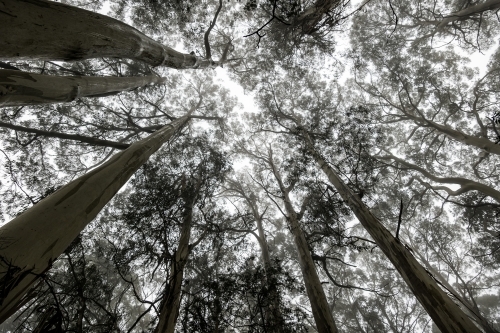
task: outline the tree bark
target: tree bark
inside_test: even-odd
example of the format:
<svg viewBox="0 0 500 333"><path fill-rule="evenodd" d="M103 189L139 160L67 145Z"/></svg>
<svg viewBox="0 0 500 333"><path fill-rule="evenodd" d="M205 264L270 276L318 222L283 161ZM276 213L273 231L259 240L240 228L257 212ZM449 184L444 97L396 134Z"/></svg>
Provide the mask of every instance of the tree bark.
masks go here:
<svg viewBox="0 0 500 333"><path fill-rule="evenodd" d="M70 244L144 162L167 141L186 124L189 118L189 114L165 126L148 137L133 144L127 149L115 155L105 164L71 182L43 200L0 228L0 324L23 302L23 298L38 277L50 268L52 263Z"/></svg>
<svg viewBox="0 0 500 333"><path fill-rule="evenodd" d="M345 202L352 210L360 222L401 275L414 294L435 323L443 333L480 333L480 331L460 309L439 287L433 279L418 262L404 245L388 231L361 200L358 195L354 194L333 169L317 151L311 138L305 130L300 130L308 150Z"/></svg>
<svg viewBox="0 0 500 333"><path fill-rule="evenodd" d="M27 60L49 60L72 61L104 57L129 58L142 61L153 66L165 66L180 69L213 67L219 64L211 60L176 51L155 41L129 25L107 16L64 4L45 0L1 0L0 5L0 37L0 60L18 59Z"/></svg>
<svg viewBox="0 0 500 333"><path fill-rule="evenodd" d="M272 159L272 155L270 153L269 161L274 175L277 181L283 196L285 207L287 214L287 221L293 235L299 257L298 258L308 297L310 302L317 329L319 333L337 333L338 331L333 317L331 312L313 260L309 249L308 244L300 225L297 214L294 209L289 196L289 192L282 181L281 176L276 168Z"/></svg>
<svg viewBox="0 0 500 333"><path fill-rule="evenodd" d="M435 30L441 30L445 27L450 23L455 21L468 19L472 16L490 10L500 9L500 0L487 0L485 2L471 6L457 12L452 13L444 17L437 26Z"/></svg>
<svg viewBox="0 0 500 333"><path fill-rule="evenodd" d="M44 104L48 104L66 102L70 102L82 97L96 97L133 89L151 84L159 84L163 83L165 79L154 75L134 77L101 77L79 76L53 76L22 72L18 70L0 70L0 107Z"/></svg>
<svg viewBox="0 0 500 333"><path fill-rule="evenodd" d="M190 251L189 243L193 216L193 201L185 209L185 213L183 219L183 223L181 233L177 250L171 264L171 268L168 285L166 285L164 297L160 312L159 322L154 332L157 333L174 333L177 320L179 313L181 297L181 290L185 265L186 265Z"/></svg>

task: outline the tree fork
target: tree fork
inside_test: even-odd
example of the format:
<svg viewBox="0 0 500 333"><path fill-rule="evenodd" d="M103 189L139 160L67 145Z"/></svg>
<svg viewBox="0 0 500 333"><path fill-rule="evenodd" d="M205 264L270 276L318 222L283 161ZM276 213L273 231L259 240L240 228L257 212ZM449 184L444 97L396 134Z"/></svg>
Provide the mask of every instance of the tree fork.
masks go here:
<svg viewBox="0 0 500 333"><path fill-rule="evenodd" d="M371 212L358 196L353 193L349 188L316 150L308 132L299 128L301 134L310 153L346 203L352 210L358 219L387 257L393 264L434 322L443 333L477 333L481 332L461 309L451 300L401 242L393 236Z"/></svg>
<svg viewBox="0 0 500 333"><path fill-rule="evenodd" d="M105 164L71 182L43 200L0 228L0 323L6 320L22 304L24 295L29 291L31 286L37 281L38 277L50 268L52 263L93 219L135 172L140 167L167 141L187 123L190 113L156 131L146 138L133 144L127 149L115 155Z"/></svg>

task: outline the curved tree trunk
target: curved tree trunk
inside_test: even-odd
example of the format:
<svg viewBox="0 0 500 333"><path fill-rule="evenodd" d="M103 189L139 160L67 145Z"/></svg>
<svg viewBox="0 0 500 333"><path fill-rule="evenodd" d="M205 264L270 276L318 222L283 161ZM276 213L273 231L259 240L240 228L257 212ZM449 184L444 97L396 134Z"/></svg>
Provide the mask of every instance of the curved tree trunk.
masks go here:
<svg viewBox="0 0 500 333"><path fill-rule="evenodd" d="M144 162L179 130L190 119L188 114L165 126L148 137L133 144L127 149L115 155L105 164L71 182L26 211L10 222L0 228L0 323L10 316L23 302L23 298L37 280L39 276L50 268L52 263L93 219L107 203Z"/></svg>
<svg viewBox="0 0 500 333"><path fill-rule="evenodd" d="M218 64L210 59L204 59L191 54L178 52L153 40L131 26L110 17L75 7L47 0L1 0L0 5L0 60L16 59L37 60L50 60L71 61L105 57L125 58L139 60L154 66L166 66L180 69L213 67Z"/></svg>
<svg viewBox="0 0 500 333"><path fill-rule="evenodd" d="M81 97L96 97L133 89L151 84L160 84L166 80L155 75L132 77L101 77L79 76L57 76L43 75L13 70L4 70L0 69L0 107L58 103L65 102L70 102Z"/></svg>
<svg viewBox="0 0 500 333"><path fill-rule="evenodd" d="M316 150L312 140L306 131L301 129L300 133L303 137L307 146L308 150L332 184L337 190L342 198L352 210L360 222L401 275L414 294L435 323L443 333L477 333L481 332L461 310L439 287L435 281L420 264L403 244L388 231L361 200L358 195L354 194L325 160Z"/></svg>

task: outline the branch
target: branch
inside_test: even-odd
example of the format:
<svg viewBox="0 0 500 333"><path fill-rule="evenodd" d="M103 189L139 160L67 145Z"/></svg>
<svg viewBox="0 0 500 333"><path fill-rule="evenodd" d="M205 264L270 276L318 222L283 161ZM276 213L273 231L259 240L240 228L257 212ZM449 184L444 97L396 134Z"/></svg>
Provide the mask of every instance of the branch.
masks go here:
<svg viewBox="0 0 500 333"><path fill-rule="evenodd" d="M40 130L11 124L0 121L0 127L12 129L18 131L35 134L35 138L37 136L50 137L78 141L86 143L97 146L101 146L114 148L122 150L128 148L131 144L127 144L113 141L99 139L91 137L74 134L69 134L51 131Z"/></svg>

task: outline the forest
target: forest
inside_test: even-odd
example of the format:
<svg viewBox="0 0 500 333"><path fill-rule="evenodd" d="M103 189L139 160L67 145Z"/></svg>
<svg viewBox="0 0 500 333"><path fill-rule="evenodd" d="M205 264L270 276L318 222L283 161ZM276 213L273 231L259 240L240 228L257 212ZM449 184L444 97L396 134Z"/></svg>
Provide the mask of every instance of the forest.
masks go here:
<svg viewBox="0 0 500 333"><path fill-rule="evenodd" d="M356 333L500 333L500 0L0 0L0 332L153 333L195 332L242 333Z"/></svg>

